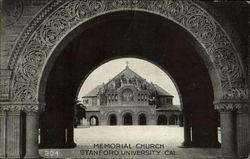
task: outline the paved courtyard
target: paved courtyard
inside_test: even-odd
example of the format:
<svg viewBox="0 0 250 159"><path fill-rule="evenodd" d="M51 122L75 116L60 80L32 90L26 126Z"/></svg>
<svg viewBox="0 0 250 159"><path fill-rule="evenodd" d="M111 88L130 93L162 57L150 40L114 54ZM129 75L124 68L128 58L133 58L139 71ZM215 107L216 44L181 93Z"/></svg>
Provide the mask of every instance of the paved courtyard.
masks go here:
<svg viewBox="0 0 250 159"><path fill-rule="evenodd" d="M179 147L183 141L183 127L175 126L94 126L96 127L75 128L74 130L75 134L74 139L78 146L73 149L43 149L39 150L40 155L46 158L70 158L103 159L107 159L111 158L118 159L133 159L131 158L142 159L146 158L149 159L169 159L215 159L219 153L219 149L207 148L181 148ZM103 144L107 144L105 149Z"/></svg>
<svg viewBox="0 0 250 159"><path fill-rule="evenodd" d="M76 128L75 131L75 135L74 133L75 142L79 145L86 145L96 143L129 143L133 144L140 143L148 144L153 143L165 144L167 146L180 146L184 139L183 136L183 127L175 126L94 126L96 127L82 128Z"/></svg>

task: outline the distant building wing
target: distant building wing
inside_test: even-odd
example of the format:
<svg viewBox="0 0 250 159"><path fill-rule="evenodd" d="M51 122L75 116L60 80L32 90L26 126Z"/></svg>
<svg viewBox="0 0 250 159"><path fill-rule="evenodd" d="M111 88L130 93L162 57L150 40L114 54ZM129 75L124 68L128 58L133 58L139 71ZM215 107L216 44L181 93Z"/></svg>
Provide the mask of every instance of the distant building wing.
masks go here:
<svg viewBox="0 0 250 159"><path fill-rule="evenodd" d="M98 95L96 94L100 91L99 90L102 86L103 85L99 85L93 89L88 93L84 96L82 97L93 97Z"/></svg>
<svg viewBox="0 0 250 159"><path fill-rule="evenodd" d="M159 96L169 96L173 97L173 95L172 95L168 92L156 84L154 84L154 85Z"/></svg>
<svg viewBox="0 0 250 159"><path fill-rule="evenodd" d="M85 107L87 108L86 111L100 111L100 108L96 106L87 106L89 107Z"/></svg>

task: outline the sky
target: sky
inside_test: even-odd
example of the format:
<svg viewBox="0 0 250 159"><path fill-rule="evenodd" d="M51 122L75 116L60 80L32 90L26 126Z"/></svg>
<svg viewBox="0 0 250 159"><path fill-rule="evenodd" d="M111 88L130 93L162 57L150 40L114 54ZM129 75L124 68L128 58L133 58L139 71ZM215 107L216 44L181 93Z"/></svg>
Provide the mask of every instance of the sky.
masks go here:
<svg viewBox="0 0 250 159"><path fill-rule="evenodd" d="M136 58L118 58L120 59L115 59L107 62L103 64L91 72L86 79L83 84L80 90L78 95L78 99L82 99L80 98L85 95L93 89L98 85L102 84L103 82L106 83L122 71L126 67L127 63L130 69L131 69L143 78L145 78L147 82L152 82L155 84L157 84L164 89L174 96L173 103L173 104L178 105L180 105L180 100L178 95L177 90L174 85L169 76L161 69L157 66L148 61Z"/></svg>

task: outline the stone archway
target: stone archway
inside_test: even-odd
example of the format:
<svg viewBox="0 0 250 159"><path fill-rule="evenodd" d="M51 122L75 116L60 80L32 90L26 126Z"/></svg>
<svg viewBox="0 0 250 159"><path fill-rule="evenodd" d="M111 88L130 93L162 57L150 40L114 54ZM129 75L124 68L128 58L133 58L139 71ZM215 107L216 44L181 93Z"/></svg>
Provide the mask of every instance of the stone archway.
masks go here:
<svg viewBox="0 0 250 159"><path fill-rule="evenodd" d="M117 118L115 114L111 114L109 117L109 125L117 125Z"/></svg>
<svg viewBox="0 0 250 159"><path fill-rule="evenodd" d="M167 125L168 121L167 117L164 115L159 115L157 119L157 125Z"/></svg>
<svg viewBox="0 0 250 159"><path fill-rule="evenodd" d="M214 89L221 93L216 95L216 99L247 99L247 92L245 78L245 72L237 53L227 34L223 30L215 19L206 12L205 10L195 3L190 1L185 2L179 1L166 1L160 0L153 2L142 2L140 1L136 2L124 1L120 3L114 0L111 4L106 1L101 1L94 3L90 1L83 2L81 1L74 0L62 3L56 2L49 4L58 9L46 16L48 17L42 23L35 28L32 24L28 30L28 31L32 30L34 34L29 33L30 36L24 38L28 40L28 41L24 48L20 46L24 41L20 40L19 47L15 48L9 67L15 70L15 71L12 81L13 88L11 92L13 101L27 101L34 102L39 99L37 90L39 86L39 77L46 63L46 59L49 58L53 51L54 47L58 45L63 37L71 32L70 31L86 21L101 14L129 9L153 13L166 18L183 27L199 41L206 51L206 60L212 62L216 72L213 78L217 78L217 85L220 86ZM34 63L40 64L35 67L30 68L35 64ZM38 14L37 18L41 18ZM26 87L28 83L30 87ZM201 23L195 23L199 21Z"/></svg>
<svg viewBox="0 0 250 159"><path fill-rule="evenodd" d="M99 124L99 120L97 116L93 116L89 117L89 120L90 126L98 126Z"/></svg>
<svg viewBox="0 0 250 159"><path fill-rule="evenodd" d="M133 125L133 118L131 114L129 113L127 113L123 115L123 124L126 125Z"/></svg>
<svg viewBox="0 0 250 159"><path fill-rule="evenodd" d="M235 148L238 152L243 153L242 147L235 147L233 143L236 142L240 145L246 146L246 143L240 139L236 141L233 129L234 117L233 112L237 111L237 122L241 122L243 112L248 109L245 101L248 97L246 83L245 71L237 51L231 42L229 37L214 18L196 3L191 1L165 1L161 0L153 1L121 1L122 3L115 1L95 1L95 4L91 1L81 1L73 0L65 2L57 1L52 2L34 19L30 25L22 35L13 51L9 65L9 69L13 71L11 78L11 88L8 84L3 86L10 91L10 100L7 102L2 102L1 112L18 112L19 116L21 110L27 114L26 120L27 122L26 130L34 130L34 134L36 134L38 112L43 110L45 105L43 97L39 96L39 90L41 95L44 88L41 79L44 69L46 65L51 65L48 61L54 55L53 51L63 39L67 35L73 30L86 21L92 18L100 15L123 10L131 10L147 12L164 17L182 27L198 41L206 52L203 56L203 59L212 63L211 68L209 69L215 92L215 108L221 112L222 133L223 139L226 144L222 144L223 155L236 156ZM33 138L33 140L26 140L26 150L27 148L26 156L32 156L37 155L36 135L30 137L27 133L27 138ZM237 127L237 136L246 135L243 128ZM28 148L33 147L33 149Z"/></svg>

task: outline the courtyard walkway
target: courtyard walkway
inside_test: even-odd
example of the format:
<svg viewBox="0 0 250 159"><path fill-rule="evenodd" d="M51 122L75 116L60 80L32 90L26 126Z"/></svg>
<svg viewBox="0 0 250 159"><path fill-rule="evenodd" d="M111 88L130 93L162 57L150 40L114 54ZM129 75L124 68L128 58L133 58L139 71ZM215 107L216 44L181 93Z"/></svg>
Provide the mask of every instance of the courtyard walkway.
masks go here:
<svg viewBox="0 0 250 159"><path fill-rule="evenodd" d="M118 159L130 159L134 158L139 159L197 159L215 159L219 153L219 149L207 148L206 149L200 148L181 148L179 147L183 141L183 127L175 126L93 126L95 127L78 128L74 129L75 134L74 139L78 146L73 149L45 149L39 150L40 155L46 158L68 158L103 159L107 159L111 158Z"/></svg>
<svg viewBox="0 0 250 159"><path fill-rule="evenodd" d="M184 140L183 127L175 126L93 126L95 127L83 128L78 128L74 129L75 133L74 135L75 141L78 145L91 145L95 143L131 143L129 144L143 143L147 144L154 143L164 144L167 146L180 146L181 144Z"/></svg>

